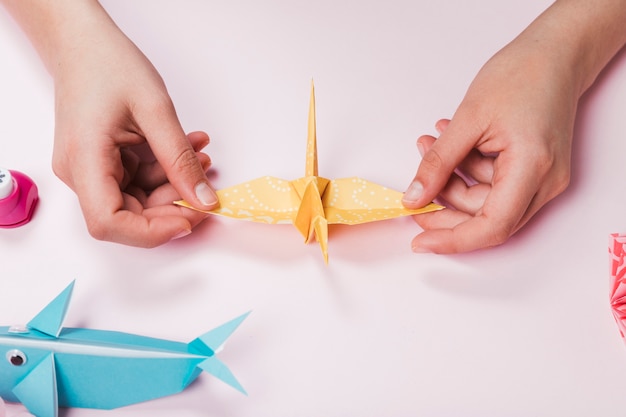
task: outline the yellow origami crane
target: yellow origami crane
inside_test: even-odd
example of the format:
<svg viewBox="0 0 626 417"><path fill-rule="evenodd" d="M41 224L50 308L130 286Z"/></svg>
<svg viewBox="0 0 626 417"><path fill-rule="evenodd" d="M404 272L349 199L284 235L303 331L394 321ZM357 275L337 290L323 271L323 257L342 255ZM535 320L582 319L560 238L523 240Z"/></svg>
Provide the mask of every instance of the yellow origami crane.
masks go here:
<svg viewBox="0 0 626 417"><path fill-rule="evenodd" d="M352 225L441 210L442 206L432 203L420 209L407 209L401 204L402 193L355 177L331 180L318 176L314 87L312 82L308 123L308 129L305 176L292 181L267 176L217 191L221 207L207 212L239 219L271 224L289 223L294 225L304 237L307 244L315 236L319 243L326 263L328 263L328 224L345 224ZM174 203L191 209L198 210L183 200Z"/></svg>

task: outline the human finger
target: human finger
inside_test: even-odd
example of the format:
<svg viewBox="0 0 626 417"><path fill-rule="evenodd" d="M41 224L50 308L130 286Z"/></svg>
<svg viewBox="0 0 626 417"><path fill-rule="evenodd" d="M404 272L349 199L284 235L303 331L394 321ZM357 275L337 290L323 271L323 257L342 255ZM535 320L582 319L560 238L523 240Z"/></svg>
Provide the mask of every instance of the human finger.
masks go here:
<svg viewBox="0 0 626 417"><path fill-rule="evenodd" d="M420 252L451 253L470 251L501 244L517 230L517 226L524 215L539 187L538 178L529 178L526 165L520 159L505 160L501 169L494 177L494 184L479 214L453 227L427 230L414 238L412 245L413 251Z"/></svg>
<svg viewBox="0 0 626 417"><path fill-rule="evenodd" d="M441 134L446 129L450 122L450 119L440 119L435 123L435 127L438 133Z"/></svg>
<svg viewBox="0 0 626 417"><path fill-rule="evenodd" d="M461 173L464 178L483 183L490 183L493 176L493 157L486 156L476 149L472 149L460 163L456 170ZM437 139L429 135L425 135L418 138L417 146L421 156L423 157L426 152L430 149Z"/></svg>
<svg viewBox="0 0 626 417"><path fill-rule="evenodd" d="M146 190L151 190L167 182L168 179L165 171L159 162L153 158L144 158L142 159L148 159L141 163L136 171L133 180L134 184ZM197 131L188 133L187 136L190 144L194 150L204 172L208 170L211 164L211 160L207 154L200 152L210 141L209 137L205 132Z"/></svg>
<svg viewBox="0 0 626 417"><path fill-rule="evenodd" d="M74 190L77 195L89 233L96 239L116 242L134 246L147 247L154 247L166 242L177 236L191 232L191 224L183 217L170 217L158 219L148 219L142 216L138 207L129 210L129 202L136 199L121 192L119 186L121 165L121 161L115 159L115 155L102 154L95 150L94 155L88 154L76 162L75 169L81 172L81 176L74 176Z"/></svg>
<svg viewBox="0 0 626 417"><path fill-rule="evenodd" d="M458 225L471 219L474 216L465 212L453 209L447 209L445 210L440 210L421 214L413 216L413 218L418 225L425 231L435 229L450 229Z"/></svg>
<svg viewBox="0 0 626 417"><path fill-rule="evenodd" d="M152 107L149 112L144 108L135 108L135 117L147 140L156 158L164 170L169 181L179 193L181 197L196 207L207 210L217 207L219 203L218 199L207 178L203 168L190 141L184 133L181 127L170 99L166 96L161 98L157 112Z"/></svg>
<svg viewBox="0 0 626 417"><path fill-rule="evenodd" d="M452 174L444 188L440 191L439 196L456 209L473 215L478 213L481 209L491 189L490 184L478 183L468 185L465 180L456 174Z"/></svg>
<svg viewBox="0 0 626 417"><path fill-rule="evenodd" d="M124 189L132 182L135 177L141 163L139 156L135 153L128 149L122 148L120 151L120 156L124 170L124 175L122 180L120 183L120 188Z"/></svg>
<svg viewBox="0 0 626 417"><path fill-rule="evenodd" d="M139 165L132 182L136 186L146 190L152 190L168 182L168 178L161 164L157 161L151 161L147 162L144 162ZM204 172L205 172L211 167L211 160L209 156L201 152L196 152L196 156ZM181 199L180 194L176 199Z"/></svg>
<svg viewBox="0 0 626 417"><path fill-rule="evenodd" d="M171 184L167 183L159 187L147 196L143 203L144 215L148 209L152 213L156 213L159 208L163 207L162 215L175 215L184 217L193 227L210 215L196 210L189 210L172 204L172 202L180 198L177 191L173 187Z"/></svg>
<svg viewBox="0 0 626 417"><path fill-rule="evenodd" d="M424 206L434 199L437 194L443 189L450 176L456 168L467 155L476 143L479 134L475 134L469 129L462 128L460 123L453 119L438 139L426 150L418 168L416 175L404 194L402 202L407 208L416 208Z"/></svg>

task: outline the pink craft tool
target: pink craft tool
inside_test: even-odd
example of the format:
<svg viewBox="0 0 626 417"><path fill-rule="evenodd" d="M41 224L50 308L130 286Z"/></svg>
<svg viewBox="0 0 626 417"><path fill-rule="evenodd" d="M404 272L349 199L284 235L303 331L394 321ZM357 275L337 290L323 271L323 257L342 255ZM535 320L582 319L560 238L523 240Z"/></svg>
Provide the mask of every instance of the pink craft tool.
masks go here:
<svg viewBox="0 0 626 417"><path fill-rule="evenodd" d="M38 191L37 187L31 178L21 172L5 169L0 167L0 228L14 228L28 223L32 218L38 199Z"/></svg>

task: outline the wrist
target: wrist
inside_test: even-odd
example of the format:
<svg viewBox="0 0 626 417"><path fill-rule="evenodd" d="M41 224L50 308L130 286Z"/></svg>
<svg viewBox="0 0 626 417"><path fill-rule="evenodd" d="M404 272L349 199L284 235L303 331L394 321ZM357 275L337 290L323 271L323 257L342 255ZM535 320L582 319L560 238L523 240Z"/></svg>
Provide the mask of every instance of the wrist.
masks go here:
<svg viewBox="0 0 626 417"><path fill-rule="evenodd" d="M97 34L101 32L102 27L116 28L114 23L97 0L0 0L29 38L49 72L54 76L63 62L69 59L80 59L75 56L83 46L97 41Z"/></svg>
<svg viewBox="0 0 626 417"><path fill-rule="evenodd" d="M535 20L520 36L530 42L531 47L542 48L547 60L563 67L559 70L571 73L578 98L591 86L600 72L624 45L626 40L626 4L622 0L558 0Z"/></svg>

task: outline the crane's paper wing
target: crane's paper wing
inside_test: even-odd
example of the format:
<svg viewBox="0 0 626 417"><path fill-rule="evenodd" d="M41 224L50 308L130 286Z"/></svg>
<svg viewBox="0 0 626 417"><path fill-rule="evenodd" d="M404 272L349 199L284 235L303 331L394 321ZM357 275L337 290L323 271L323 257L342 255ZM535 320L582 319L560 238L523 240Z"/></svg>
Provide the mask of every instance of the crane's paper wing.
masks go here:
<svg viewBox="0 0 626 417"><path fill-rule="evenodd" d="M419 209L407 209L402 204L402 193L357 177L331 180L323 196L323 204L328 224L343 224L352 225L389 219L439 210L443 207L433 203Z"/></svg>
<svg viewBox="0 0 626 417"><path fill-rule="evenodd" d="M311 81L310 101L308 121L305 176L291 181L268 176L225 189L216 191L221 205L218 209L204 212L245 220L272 224L283 223L293 224L304 237L307 243L314 237L318 240L326 263L328 258L327 248L328 234L327 224L342 224L353 225L440 210L444 207L432 203L419 209L407 209L401 204L402 193L392 190L357 177L331 180L318 176L318 169L314 86ZM197 210L188 203L181 200L173 203L178 205Z"/></svg>
<svg viewBox="0 0 626 417"><path fill-rule="evenodd" d="M199 210L183 200L174 202L175 204L195 210L238 219L270 224L293 223L300 205L300 198L290 181L269 176L265 176L251 181L216 191L220 202L220 207L214 210L208 211Z"/></svg>

